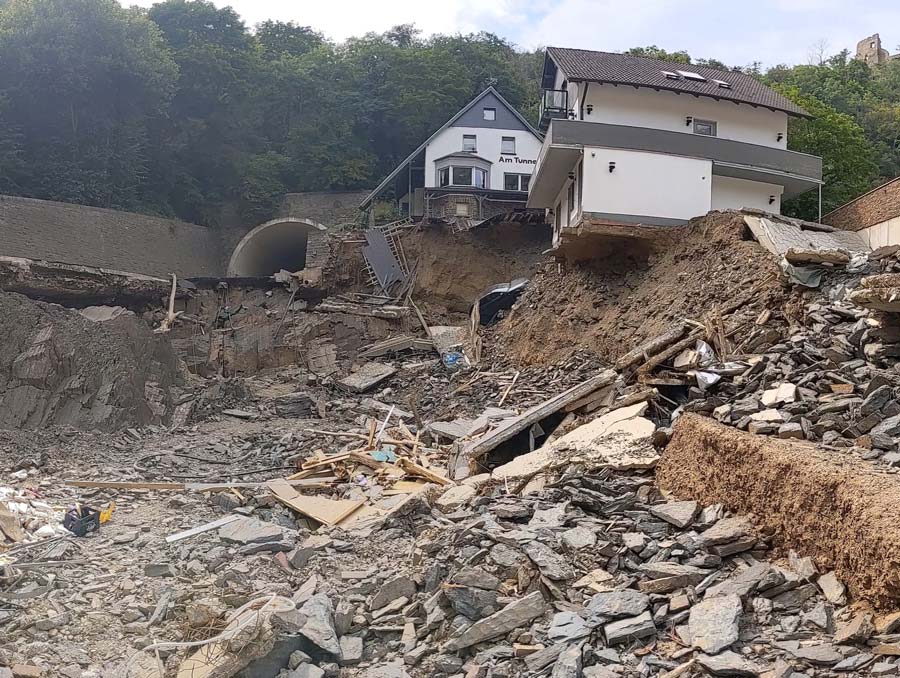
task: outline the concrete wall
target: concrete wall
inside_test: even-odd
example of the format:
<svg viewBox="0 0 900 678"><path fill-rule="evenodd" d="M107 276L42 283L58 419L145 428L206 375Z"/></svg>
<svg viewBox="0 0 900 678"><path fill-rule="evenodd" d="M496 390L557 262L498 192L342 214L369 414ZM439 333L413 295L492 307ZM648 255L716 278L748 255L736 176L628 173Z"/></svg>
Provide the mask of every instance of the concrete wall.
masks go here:
<svg viewBox="0 0 900 678"><path fill-rule="evenodd" d="M900 216L900 177L884 184L823 216L823 223L845 230L856 231L885 222Z"/></svg>
<svg viewBox="0 0 900 678"><path fill-rule="evenodd" d="M437 168L435 160L444 156L462 151L463 135L471 134L476 136L477 150L475 155L490 162L488 188L495 190L503 190L503 173L532 174L542 143L529 131L518 129L507 129L476 127L458 127L454 126L446 129L427 145L425 163L425 186L429 188L437 186ZM501 143L504 136L514 137L516 141L516 155L501 155ZM454 159L447 159L451 165Z"/></svg>
<svg viewBox="0 0 900 678"><path fill-rule="evenodd" d="M776 148L787 149L787 114L703 97L697 97L665 91L657 92L646 88L638 89L590 83L584 105L592 104L593 108L590 114L584 109L584 120L596 122L660 129L693 134L693 127L686 124L687 115L697 119L716 121L718 137ZM776 140L779 133L783 135L781 141ZM576 116L581 109L576 107ZM583 91L584 84L579 89Z"/></svg>
<svg viewBox="0 0 900 678"><path fill-rule="evenodd" d="M180 276L197 276L218 275L224 271L225 255L222 250L215 230L184 222L113 210L18 197L0 196L0 255L40 259L163 276L174 273Z"/></svg>
<svg viewBox="0 0 900 678"><path fill-rule="evenodd" d="M708 213L711 206L711 188L712 170L711 161L677 156L611 149L587 148L584 154L584 182L582 204L582 211L605 214L621 214L683 220ZM616 162L615 171L609 172L609 162Z"/></svg>
<svg viewBox="0 0 900 678"><path fill-rule="evenodd" d="M884 222L867 227L858 231L872 250L883 246L900 244L900 217L896 217Z"/></svg>
<svg viewBox="0 0 900 678"><path fill-rule="evenodd" d="M716 210L747 207L760 209L774 213L780 213L781 196L783 191L782 186L723 176L713 176L712 186L711 209ZM775 202L769 203L770 196L775 196Z"/></svg>
<svg viewBox="0 0 900 678"><path fill-rule="evenodd" d="M225 275L229 260L236 246L257 224L215 229L179 221L114 210L10 196L0 196L0 255L62 262L160 276L174 273L181 277L213 277ZM288 194L280 211L329 226L352 221L358 213L358 203L368 194L364 191L353 192ZM329 254L325 237L317 234L308 242L309 265L320 265Z"/></svg>

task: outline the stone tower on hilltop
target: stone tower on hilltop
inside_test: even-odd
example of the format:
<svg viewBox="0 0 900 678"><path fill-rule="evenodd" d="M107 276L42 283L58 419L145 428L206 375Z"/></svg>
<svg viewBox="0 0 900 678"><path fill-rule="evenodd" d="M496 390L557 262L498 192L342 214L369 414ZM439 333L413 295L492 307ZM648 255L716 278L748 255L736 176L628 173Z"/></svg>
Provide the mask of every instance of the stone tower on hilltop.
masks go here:
<svg viewBox="0 0 900 678"><path fill-rule="evenodd" d="M861 60L870 65L877 65L886 63L890 60L900 57L900 55L890 55L888 51L882 48L880 34L876 33L858 42L856 50L856 59Z"/></svg>

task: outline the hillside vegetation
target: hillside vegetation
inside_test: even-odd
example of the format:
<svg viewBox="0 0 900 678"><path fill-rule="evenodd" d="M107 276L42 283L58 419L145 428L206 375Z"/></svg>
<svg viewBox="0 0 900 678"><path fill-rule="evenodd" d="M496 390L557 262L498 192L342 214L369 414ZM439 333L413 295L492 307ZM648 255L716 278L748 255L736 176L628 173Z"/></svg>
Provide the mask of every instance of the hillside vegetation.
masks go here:
<svg viewBox="0 0 900 678"><path fill-rule="evenodd" d="M0 0L0 192L175 216L198 223L217 224L225 206L237 207L242 218L259 221L270 215L278 196L288 191L369 188L459 108L487 85L494 85L531 120L536 118L542 51L524 51L494 34L439 35L423 39L411 25L334 43L311 27L271 21L249 28L231 8L218 9L204 0L167 0L147 9L123 8L116 0ZM831 208L900 172L900 62L871 69L841 53L816 65L779 66L764 72L754 65L743 68L782 90L817 116L816 120L792 122L792 148L825 156L825 209ZM787 207L796 215L814 216L813 196ZM649 47L632 51L690 62L690 56Z"/></svg>

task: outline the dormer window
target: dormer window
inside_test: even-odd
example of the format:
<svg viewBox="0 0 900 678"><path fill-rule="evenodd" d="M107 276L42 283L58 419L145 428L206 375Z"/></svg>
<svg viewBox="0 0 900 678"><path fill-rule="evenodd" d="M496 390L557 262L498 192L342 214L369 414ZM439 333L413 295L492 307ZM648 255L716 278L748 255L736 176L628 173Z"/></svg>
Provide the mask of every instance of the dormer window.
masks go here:
<svg viewBox="0 0 900 678"><path fill-rule="evenodd" d="M487 121L492 121L496 120L496 108L487 108L487 107L483 109L483 119Z"/></svg>
<svg viewBox="0 0 900 678"><path fill-rule="evenodd" d="M464 135L463 134L462 151L467 152L476 152L477 148L477 139L476 135L466 135L468 134Z"/></svg>

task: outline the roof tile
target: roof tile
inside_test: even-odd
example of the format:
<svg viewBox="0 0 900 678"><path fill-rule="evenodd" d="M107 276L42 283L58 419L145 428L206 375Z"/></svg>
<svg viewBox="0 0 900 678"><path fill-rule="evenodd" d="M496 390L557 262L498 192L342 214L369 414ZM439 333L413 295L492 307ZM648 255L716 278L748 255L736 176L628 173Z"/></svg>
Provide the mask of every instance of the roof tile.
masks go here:
<svg viewBox="0 0 900 678"><path fill-rule="evenodd" d="M547 53L570 81L585 81L652 88L715 98L764 107L797 116L810 117L805 110L749 75L738 71L723 70L711 67L658 60L647 57L578 49L547 47ZM673 79L667 78L663 71L689 71L704 77L704 81L683 78ZM720 87L714 80L720 80L731 84L730 88Z"/></svg>

